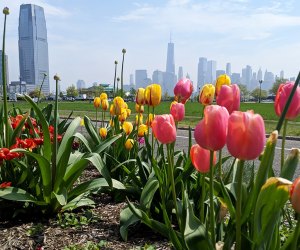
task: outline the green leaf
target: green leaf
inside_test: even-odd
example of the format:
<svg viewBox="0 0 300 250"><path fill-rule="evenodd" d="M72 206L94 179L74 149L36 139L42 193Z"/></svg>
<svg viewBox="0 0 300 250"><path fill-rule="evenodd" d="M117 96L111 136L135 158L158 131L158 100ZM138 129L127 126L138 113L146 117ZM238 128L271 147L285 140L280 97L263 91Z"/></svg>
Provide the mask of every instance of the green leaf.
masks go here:
<svg viewBox="0 0 300 250"><path fill-rule="evenodd" d="M51 117L52 113L53 106L52 104L48 104L47 106L42 109L42 112L47 122L50 124Z"/></svg>
<svg viewBox="0 0 300 250"><path fill-rule="evenodd" d="M296 170L299 163L300 157L300 150L297 148L293 148L284 163L282 171L280 175L280 177L287 179L291 181L292 181Z"/></svg>
<svg viewBox="0 0 300 250"><path fill-rule="evenodd" d="M9 200L21 202L30 202L34 203L38 205L46 205L48 204L42 201L39 201L33 196L26 191L22 189L14 187L7 187L5 188L0 188L0 197L4 199Z"/></svg>
<svg viewBox="0 0 300 250"><path fill-rule="evenodd" d="M87 131L90 136L95 144L97 145L100 144L101 141L99 136L97 132L90 119L86 116L84 116L84 124Z"/></svg>
<svg viewBox="0 0 300 250"><path fill-rule="evenodd" d="M118 134L109 138L108 138L102 142L100 144L100 142L98 143L99 145L95 147L96 148L92 151L99 154L109 147L109 146L123 136L122 135L121 133L119 134Z"/></svg>
<svg viewBox="0 0 300 250"><path fill-rule="evenodd" d="M186 192L184 192L185 203L187 207L185 208L186 210L186 220L184 232L184 236L187 247L191 250L198 249L213 249L212 243L209 241L207 236L206 229L205 227L195 215L192 207L188 198L188 196Z"/></svg>
<svg viewBox="0 0 300 250"><path fill-rule="evenodd" d="M271 243L272 236L274 232L275 227L279 221L281 212L282 209L289 198L289 189L292 183L292 182L282 178L271 177L267 181L262 187L257 200L254 216L254 233L253 240L254 242L253 249L265 249L265 247Z"/></svg>
<svg viewBox="0 0 300 250"><path fill-rule="evenodd" d="M40 168L43 186L44 196L46 203L49 203L52 190L51 183L51 173L50 162L43 156L39 154L33 153L29 151L22 149L15 149L11 151L14 152L20 152L28 155L36 159L38 163L39 168Z"/></svg>
<svg viewBox="0 0 300 250"><path fill-rule="evenodd" d="M54 192L53 193L60 205L63 206L67 204L67 190L64 188L60 194L58 194Z"/></svg>
<svg viewBox="0 0 300 250"><path fill-rule="evenodd" d="M95 204L96 203L92 200L88 198L87 198L83 195L79 196L78 196L72 200L60 209L63 211L76 209L76 208L84 206L92 206L92 208Z"/></svg>
<svg viewBox="0 0 300 250"><path fill-rule="evenodd" d="M133 214L129 207L127 207L121 211L120 216L120 232L121 236L124 241L127 241L128 234L128 230L129 226L133 225L134 224L140 220L140 219Z"/></svg>
<svg viewBox="0 0 300 250"><path fill-rule="evenodd" d="M153 198L156 192L159 187L159 183L156 177L151 177L153 178L149 178L142 192L140 199L141 208L148 210L150 209Z"/></svg>
<svg viewBox="0 0 300 250"><path fill-rule="evenodd" d="M72 190L69 194L69 198L71 199L75 197L85 193L92 190L98 189L102 187L109 187L109 185L105 179L103 178L97 178L80 184ZM116 189L123 190L125 189L125 186L120 182L116 180L112 179L112 187Z"/></svg>
<svg viewBox="0 0 300 250"><path fill-rule="evenodd" d="M30 104L36 113L42 126L44 142L43 147L43 155L47 161L48 159L49 163L51 159L51 149L52 145L50 139L50 135L48 127L48 124L42 112L39 108L29 96L25 95L24 96L25 100Z"/></svg>

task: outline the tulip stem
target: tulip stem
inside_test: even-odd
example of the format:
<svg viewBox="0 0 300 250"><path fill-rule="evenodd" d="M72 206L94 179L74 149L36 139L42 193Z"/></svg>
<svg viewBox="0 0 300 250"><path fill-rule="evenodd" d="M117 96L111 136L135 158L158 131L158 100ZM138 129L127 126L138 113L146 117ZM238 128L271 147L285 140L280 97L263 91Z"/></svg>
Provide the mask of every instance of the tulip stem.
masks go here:
<svg viewBox="0 0 300 250"><path fill-rule="evenodd" d="M174 166L171 153L171 144L167 144L168 163L169 174L171 182L171 187L173 198L174 205L179 228L181 232L181 222L178 207L177 202L177 198L175 186L174 177L174 172L173 170Z"/></svg>
<svg viewBox="0 0 300 250"><path fill-rule="evenodd" d="M209 189L210 207L210 226L211 238L213 246L215 246L215 222L214 205L214 193L213 195L214 188L213 177L214 173L213 169L213 165L214 151L212 150L210 150L210 167L209 176L210 180L209 185Z"/></svg>
<svg viewBox="0 0 300 250"><path fill-rule="evenodd" d="M96 109L96 132L97 130L97 107Z"/></svg>
<svg viewBox="0 0 300 250"><path fill-rule="evenodd" d="M4 115L5 133L5 146L7 147L11 146L9 144L10 135L9 134L9 128L8 114L7 99L7 82L5 58L5 40L6 28L6 24L7 14L5 14L4 17L4 25L3 36L2 55L2 75L3 83L2 81L3 93L3 101Z"/></svg>
<svg viewBox="0 0 300 250"><path fill-rule="evenodd" d="M222 179L222 149L220 149L219 152L219 162L218 166L219 164L219 170L218 168L219 172L219 178Z"/></svg>
<svg viewBox="0 0 300 250"><path fill-rule="evenodd" d="M237 173L237 185L236 204L236 245L235 249L238 250L242 249L241 248L241 218L242 192L242 182L244 163L246 161L242 160L239 160L238 164Z"/></svg>
<svg viewBox="0 0 300 250"><path fill-rule="evenodd" d="M285 155L284 154L285 144L286 136L286 132L288 120L286 119L285 118L283 125L282 143L281 152L281 170L282 172L282 167L283 169Z"/></svg>
<svg viewBox="0 0 300 250"><path fill-rule="evenodd" d="M152 146L151 151L152 149L151 155L153 160L154 148L154 137L153 130L151 130L151 135L152 139L151 137L152 141L151 139ZM150 118L148 115L148 127L149 125L151 128L150 122L151 124L150 119ZM154 118L154 107L153 105L153 109L152 112Z"/></svg>
<svg viewBox="0 0 300 250"><path fill-rule="evenodd" d="M297 214L298 219L297 222L296 227L294 231L294 235L292 243L292 248L290 249L298 249L297 246L299 236L300 230L300 214Z"/></svg>

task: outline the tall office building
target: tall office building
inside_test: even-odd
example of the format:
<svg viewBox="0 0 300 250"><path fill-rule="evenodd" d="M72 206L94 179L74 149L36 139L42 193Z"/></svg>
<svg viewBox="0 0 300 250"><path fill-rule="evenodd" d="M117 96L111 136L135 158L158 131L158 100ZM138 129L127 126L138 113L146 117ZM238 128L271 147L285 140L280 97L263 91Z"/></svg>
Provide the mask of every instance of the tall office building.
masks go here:
<svg viewBox="0 0 300 250"><path fill-rule="evenodd" d="M173 44L170 38L170 42L168 44L167 52L166 71L164 74L163 86L163 93L168 93L166 94L172 95L173 93L173 89L177 81L177 77L175 73L175 69L174 50L174 42Z"/></svg>
<svg viewBox="0 0 300 250"><path fill-rule="evenodd" d="M174 52L174 43L172 43L171 40L168 44L167 53L166 72L168 73L172 73L175 74L175 69Z"/></svg>
<svg viewBox="0 0 300 250"><path fill-rule="evenodd" d="M19 58L20 74L21 80L26 82L26 86L28 93L36 88L41 86L45 74L49 75L48 45L47 40L47 33L45 17L43 8L39 6L31 4L23 4L20 6L19 25ZM50 92L49 81L49 77L46 77L43 84L42 91L43 93L47 94Z"/></svg>
<svg viewBox="0 0 300 250"><path fill-rule="evenodd" d="M282 69L280 72L280 79L284 79L284 71Z"/></svg>
<svg viewBox="0 0 300 250"><path fill-rule="evenodd" d="M263 80L262 72L261 68L260 68L257 73L257 78L258 82L259 80Z"/></svg>
<svg viewBox="0 0 300 250"><path fill-rule="evenodd" d="M135 73L135 84L136 88L144 88L149 84L150 84L151 81L152 80L147 77L147 70L136 70Z"/></svg>
<svg viewBox="0 0 300 250"><path fill-rule="evenodd" d="M199 58L198 67L198 75L197 88L199 91L206 82L207 74L207 58L201 57Z"/></svg>
<svg viewBox="0 0 300 250"><path fill-rule="evenodd" d="M219 78L217 77L226 73L224 70L216 70L216 78Z"/></svg>
<svg viewBox="0 0 300 250"><path fill-rule="evenodd" d="M227 63L226 66L226 74L229 76L231 76L231 63Z"/></svg>
<svg viewBox="0 0 300 250"><path fill-rule="evenodd" d="M216 80L216 61L212 60L211 60L207 62L207 82L210 83L214 84L214 83Z"/></svg>
<svg viewBox="0 0 300 250"><path fill-rule="evenodd" d="M77 86L77 88L78 90L83 89L86 87L85 81L83 80L78 80L76 84Z"/></svg>
<svg viewBox="0 0 300 250"><path fill-rule="evenodd" d="M3 82L2 67L2 50L0 50L0 96L4 95L3 94L2 91L3 93ZM8 59L7 55L5 55L5 59L6 75L6 83L8 86L9 82L8 66Z"/></svg>
<svg viewBox="0 0 300 250"><path fill-rule="evenodd" d="M178 70L178 80L182 79L183 77L183 68L181 65Z"/></svg>
<svg viewBox="0 0 300 250"><path fill-rule="evenodd" d="M251 86L251 80L253 75L252 74L252 70L251 66L247 65L245 69L244 67L242 70L242 84L246 85L246 86L248 90L252 90L253 88L253 86Z"/></svg>

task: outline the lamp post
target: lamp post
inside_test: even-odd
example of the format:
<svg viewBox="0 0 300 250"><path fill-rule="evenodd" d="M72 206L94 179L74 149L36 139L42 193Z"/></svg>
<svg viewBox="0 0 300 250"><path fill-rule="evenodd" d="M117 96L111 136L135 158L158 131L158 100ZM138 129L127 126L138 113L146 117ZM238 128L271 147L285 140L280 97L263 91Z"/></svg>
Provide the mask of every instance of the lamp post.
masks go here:
<svg viewBox="0 0 300 250"><path fill-rule="evenodd" d="M263 80L260 80L258 81L260 85L259 100L259 103L261 103L261 87Z"/></svg>

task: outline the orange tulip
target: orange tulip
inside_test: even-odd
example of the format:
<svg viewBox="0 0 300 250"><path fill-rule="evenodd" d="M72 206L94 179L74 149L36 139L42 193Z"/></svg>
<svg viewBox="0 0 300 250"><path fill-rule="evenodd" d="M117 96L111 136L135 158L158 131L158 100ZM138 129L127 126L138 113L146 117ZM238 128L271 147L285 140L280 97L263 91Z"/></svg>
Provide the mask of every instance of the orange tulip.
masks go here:
<svg viewBox="0 0 300 250"><path fill-rule="evenodd" d="M138 135L139 137L143 137L145 133L146 135L148 132L148 128L145 124L141 124L138 128Z"/></svg>
<svg viewBox="0 0 300 250"><path fill-rule="evenodd" d="M137 113L143 113L144 111L144 106L143 105L135 104L135 109Z"/></svg>
<svg viewBox="0 0 300 250"><path fill-rule="evenodd" d="M125 147L127 150L131 150L134 144L134 140L132 139L127 139L125 143Z"/></svg>
<svg viewBox="0 0 300 250"><path fill-rule="evenodd" d="M144 105L145 101L145 89L143 88L138 88L137 92L136 93L136 104L140 105Z"/></svg>
<svg viewBox="0 0 300 250"><path fill-rule="evenodd" d="M105 139L107 135L107 129L103 127L99 129L99 133L102 139Z"/></svg>
<svg viewBox="0 0 300 250"><path fill-rule="evenodd" d="M133 128L133 126L131 122L129 122L125 121L122 126L123 129L126 134L127 135L128 135L132 132Z"/></svg>
<svg viewBox="0 0 300 250"><path fill-rule="evenodd" d="M290 199L293 207L295 211L299 214L300 214L300 177L299 177L297 178L296 178L292 185L292 186L290 190Z"/></svg>
<svg viewBox="0 0 300 250"><path fill-rule="evenodd" d="M102 109L105 111L107 110L109 106L108 99L102 99L101 104Z"/></svg>
<svg viewBox="0 0 300 250"><path fill-rule="evenodd" d="M101 101L105 99L108 99L108 97L106 93L104 92L100 94L100 97Z"/></svg>

